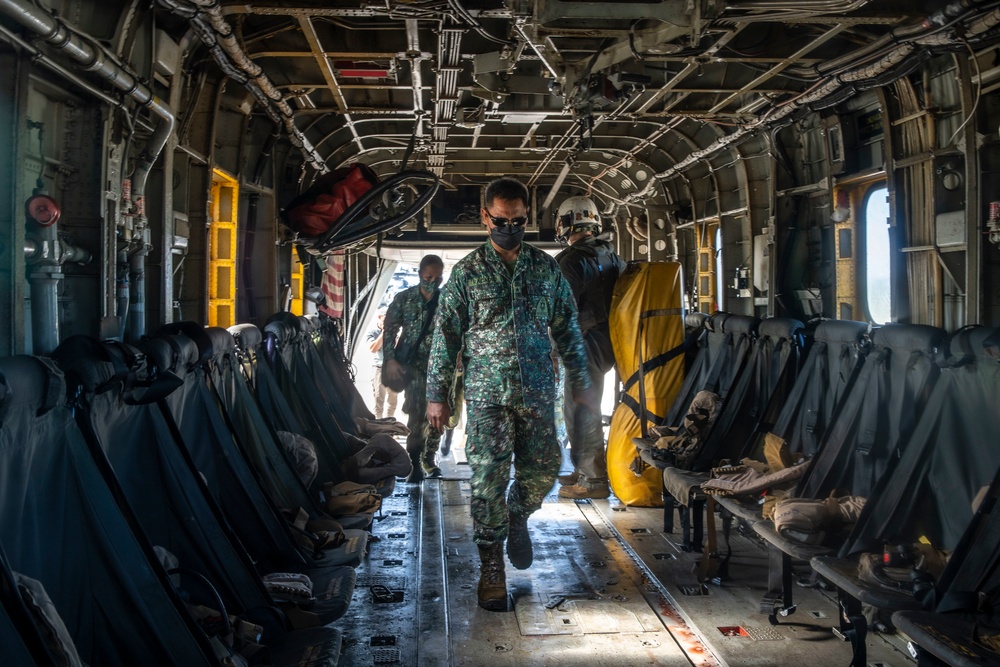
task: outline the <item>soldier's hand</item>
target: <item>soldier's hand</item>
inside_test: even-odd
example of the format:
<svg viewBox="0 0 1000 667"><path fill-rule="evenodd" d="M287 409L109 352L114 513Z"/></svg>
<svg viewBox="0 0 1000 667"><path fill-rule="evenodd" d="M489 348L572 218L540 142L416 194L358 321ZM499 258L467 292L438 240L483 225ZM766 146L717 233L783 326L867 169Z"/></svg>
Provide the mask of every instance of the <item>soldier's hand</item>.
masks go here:
<svg viewBox="0 0 1000 667"><path fill-rule="evenodd" d="M582 406L594 413L600 413L601 407L601 397L593 386L583 390L574 390L572 394L574 403Z"/></svg>
<svg viewBox="0 0 1000 667"><path fill-rule="evenodd" d="M451 411L447 402L428 402L427 413L427 419L431 427L439 432L443 432L448 423L451 413Z"/></svg>
<svg viewBox="0 0 1000 667"><path fill-rule="evenodd" d="M384 371L385 377L390 381L395 382L402 378L402 366L396 359L391 359L386 361Z"/></svg>

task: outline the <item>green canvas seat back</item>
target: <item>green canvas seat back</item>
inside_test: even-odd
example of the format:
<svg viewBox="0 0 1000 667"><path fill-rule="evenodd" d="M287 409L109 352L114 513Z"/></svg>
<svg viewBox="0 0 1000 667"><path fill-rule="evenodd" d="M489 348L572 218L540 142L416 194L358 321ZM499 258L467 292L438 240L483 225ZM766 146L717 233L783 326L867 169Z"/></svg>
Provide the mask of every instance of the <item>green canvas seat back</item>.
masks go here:
<svg viewBox="0 0 1000 667"><path fill-rule="evenodd" d="M142 382L149 374L137 349L100 343L104 357L84 337L70 337L52 354L68 376L75 380L71 385L73 393L79 392L81 406L76 412L84 432L105 454L130 506L150 541L174 554L184 566L198 572L212 583L231 612L240 613L270 605L270 600L246 552L238 542L192 466L157 403L137 402L130 387ZM122 356L133 356L134 367ZM118 359L118 363L108 362L107 358Z"/></svg>
<svg viewBox="0 0 1000 667"><path fill-rule="evenodd" d="M973 517L973 501L1000 471L1000 449L997 445L1000 432L1000 362L989 354L983 344L999 330L986 328L959 331L951 337L940 375L899 460L879 482L843 551L844 555L865 551L881 550L884 543L897 544L913 543L922 537L938 548L950 550L955 548Z"/></svg>
<svg viewBox="0 0 1000 667"><path fill-rule="evenodd" d="M207 645L197 636L143 535L134 533L101 472L100 456L95 459L65 403L65 383L61 373L33 357L13 357L0 360L0 382L7 389L0 429L0 539L11 567L43 584L73 638L81 658L90 665L129 666L148 664L154 655L161 663L211 666Z"/></svg>
<svg viewBox="0 0 1000 667"><path fill-rule="evenodd" d="M227 414L245 455L255 470L265 490L278 508L293 510L301 507L312 517L317 517L321 512L295 472L294 465L281 445L275 430L264 413L249 383L248 373L252 375L256 364L256 352L262 339L261 331L252 325L240 325L229 330L235 331L233 347L217 349L210 371L213 387L220 402ZM248 334L248 328L252 328L256 335Z"/></svg>
<svg viewBox="0 0 1000 667"><path fill-rule="evenodd" d="M180 441L197 470L205 479L207 488L237 535L261 571L269 572L288 567L304 568L306 564L269 499L265 496L237 446L207 382L208 365L215 355L213 350L207 350L202 363L198 343L185 335L164 335L149 338L141 344L151 368L174 373L184 383L161 401L165 419L174 423L181 437ZM232 337L223 329L216 329L205 335L203 345L211 344L213 338Z"/></svg>
<svg viewBox="0 0 1000 667"><path fill-rule="evenodd" d="M805 498L823 498L833 492L870 498L878 480L885 472L890 462L903 451L920 415L924 410L940 370L936 358L946 339L946 333L940 329L924 325L892 324L876 329L872 334L872 348L856 381L840 409L825 441L795 493Z"/></svg>
<svg viewBox="0 0 1000 667"><path fill-rule="evenodd" d="M691 470L705 471L717 464L720 459L728 459L735 462L747 454L747 450L761 430L768 431L775 420L778 407L784 402L795 381L800 364L800 356L803 346L803 323L787 318L772 318L760 322L747 360L739 374L730 393L713 425L703 440L701 452L692 463Z"/></svg>
<svg viewBox="0 0 1000 667"><path fill-rule="evenodd" d="M811 347L796 381L777 418L772 431L786 442L790 452L810 458L818 452L841 404L857 378L867 354L870 325L861 322L828 320L819 324L814 333Z"/></svg>
<svg viewBox="0 0 1000 667"><path fill-rule="evenodd" d="M721 311L717 311L703 321L703 334L698 343L699 350L692 366L688 369L683 383L662 425L675 427L679 426L687 412L688 407L696 394L702 390L715 360L719 355L726 342L726 336L722 328L724 321L731 315Z"/></svg>

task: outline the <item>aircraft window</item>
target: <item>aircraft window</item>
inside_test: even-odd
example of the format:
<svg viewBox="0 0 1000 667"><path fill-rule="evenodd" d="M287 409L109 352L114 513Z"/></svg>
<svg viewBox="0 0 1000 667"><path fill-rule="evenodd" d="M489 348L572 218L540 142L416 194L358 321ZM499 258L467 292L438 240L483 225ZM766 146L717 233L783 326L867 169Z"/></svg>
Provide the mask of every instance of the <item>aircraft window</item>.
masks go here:
<svg viewBox="0 0 1000 667"><path fill-rule="evenodd" d="M883 324L891 320L891 290L890 271L891 263L888 222L889 212L886 186L879 185L869 191L865 199L864 218L866 249L866 293L868 316L873 323Z"/></svg>

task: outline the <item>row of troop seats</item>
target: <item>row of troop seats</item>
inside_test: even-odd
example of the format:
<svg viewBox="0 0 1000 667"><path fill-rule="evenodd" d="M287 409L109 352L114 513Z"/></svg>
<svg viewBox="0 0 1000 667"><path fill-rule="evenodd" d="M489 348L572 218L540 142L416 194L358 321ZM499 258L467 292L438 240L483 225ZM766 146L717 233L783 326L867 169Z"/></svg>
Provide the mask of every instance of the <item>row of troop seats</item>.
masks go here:
<svg viewBox="0 0 1000 667"><path fill-rule="evenodd" d="M0 637L5 663L19 666L252 665L331 667L338 663L342 638L334 623L347 611L382 496L392 493L396 477L410 473L409 458L393 436L406 428L391 420L376 421L355 390L334 321L275 315L263 331L250 324L228 330L189 323L170 324L136 347L77 335L64 341L50 358L19 356L0 359Z"/></svg>
<svg viewBox="0 0 1000 667"><path fill-rule="evenodd" d="M635 443L641 460L664 471L665 530L672 531L675 506L679 511L684 549L703 552L698 570L701 580L720 583L728 577L729 556L716 545L715 514L720 515L727 548L734 521L768 549L769 581L759 609L775 624L796 610L793 594L796 585L835 586L842 609L839 633L853 644L852 666L867 666L865 637L871 625L884 632L902 628L920 665L1000 665L1000 483L1000 329L970 326L951 334L931 326L896 324L875 327L852 321L822 321L810 330L797 320L748 318L719 312L693 323L700 331L699 350L669 415ZM793 564L809 563L811 575L797 579ZM702 525L706 507L709 526Z"/></svg>

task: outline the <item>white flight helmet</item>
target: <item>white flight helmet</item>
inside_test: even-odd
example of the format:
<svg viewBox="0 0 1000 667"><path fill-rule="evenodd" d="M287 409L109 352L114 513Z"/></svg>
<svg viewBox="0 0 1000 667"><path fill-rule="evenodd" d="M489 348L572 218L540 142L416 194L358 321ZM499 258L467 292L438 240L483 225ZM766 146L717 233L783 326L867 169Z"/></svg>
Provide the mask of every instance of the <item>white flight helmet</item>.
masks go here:
<svg viewBox="0 0 1000 667"><path fill-rule="evenodd" d="M563 201L558 210L556 220L556 239L561 242L567 242L569 237L575 233L589 231L598 235L601 231L601 222L597 206L588 196L572 196Z"/></svg>

